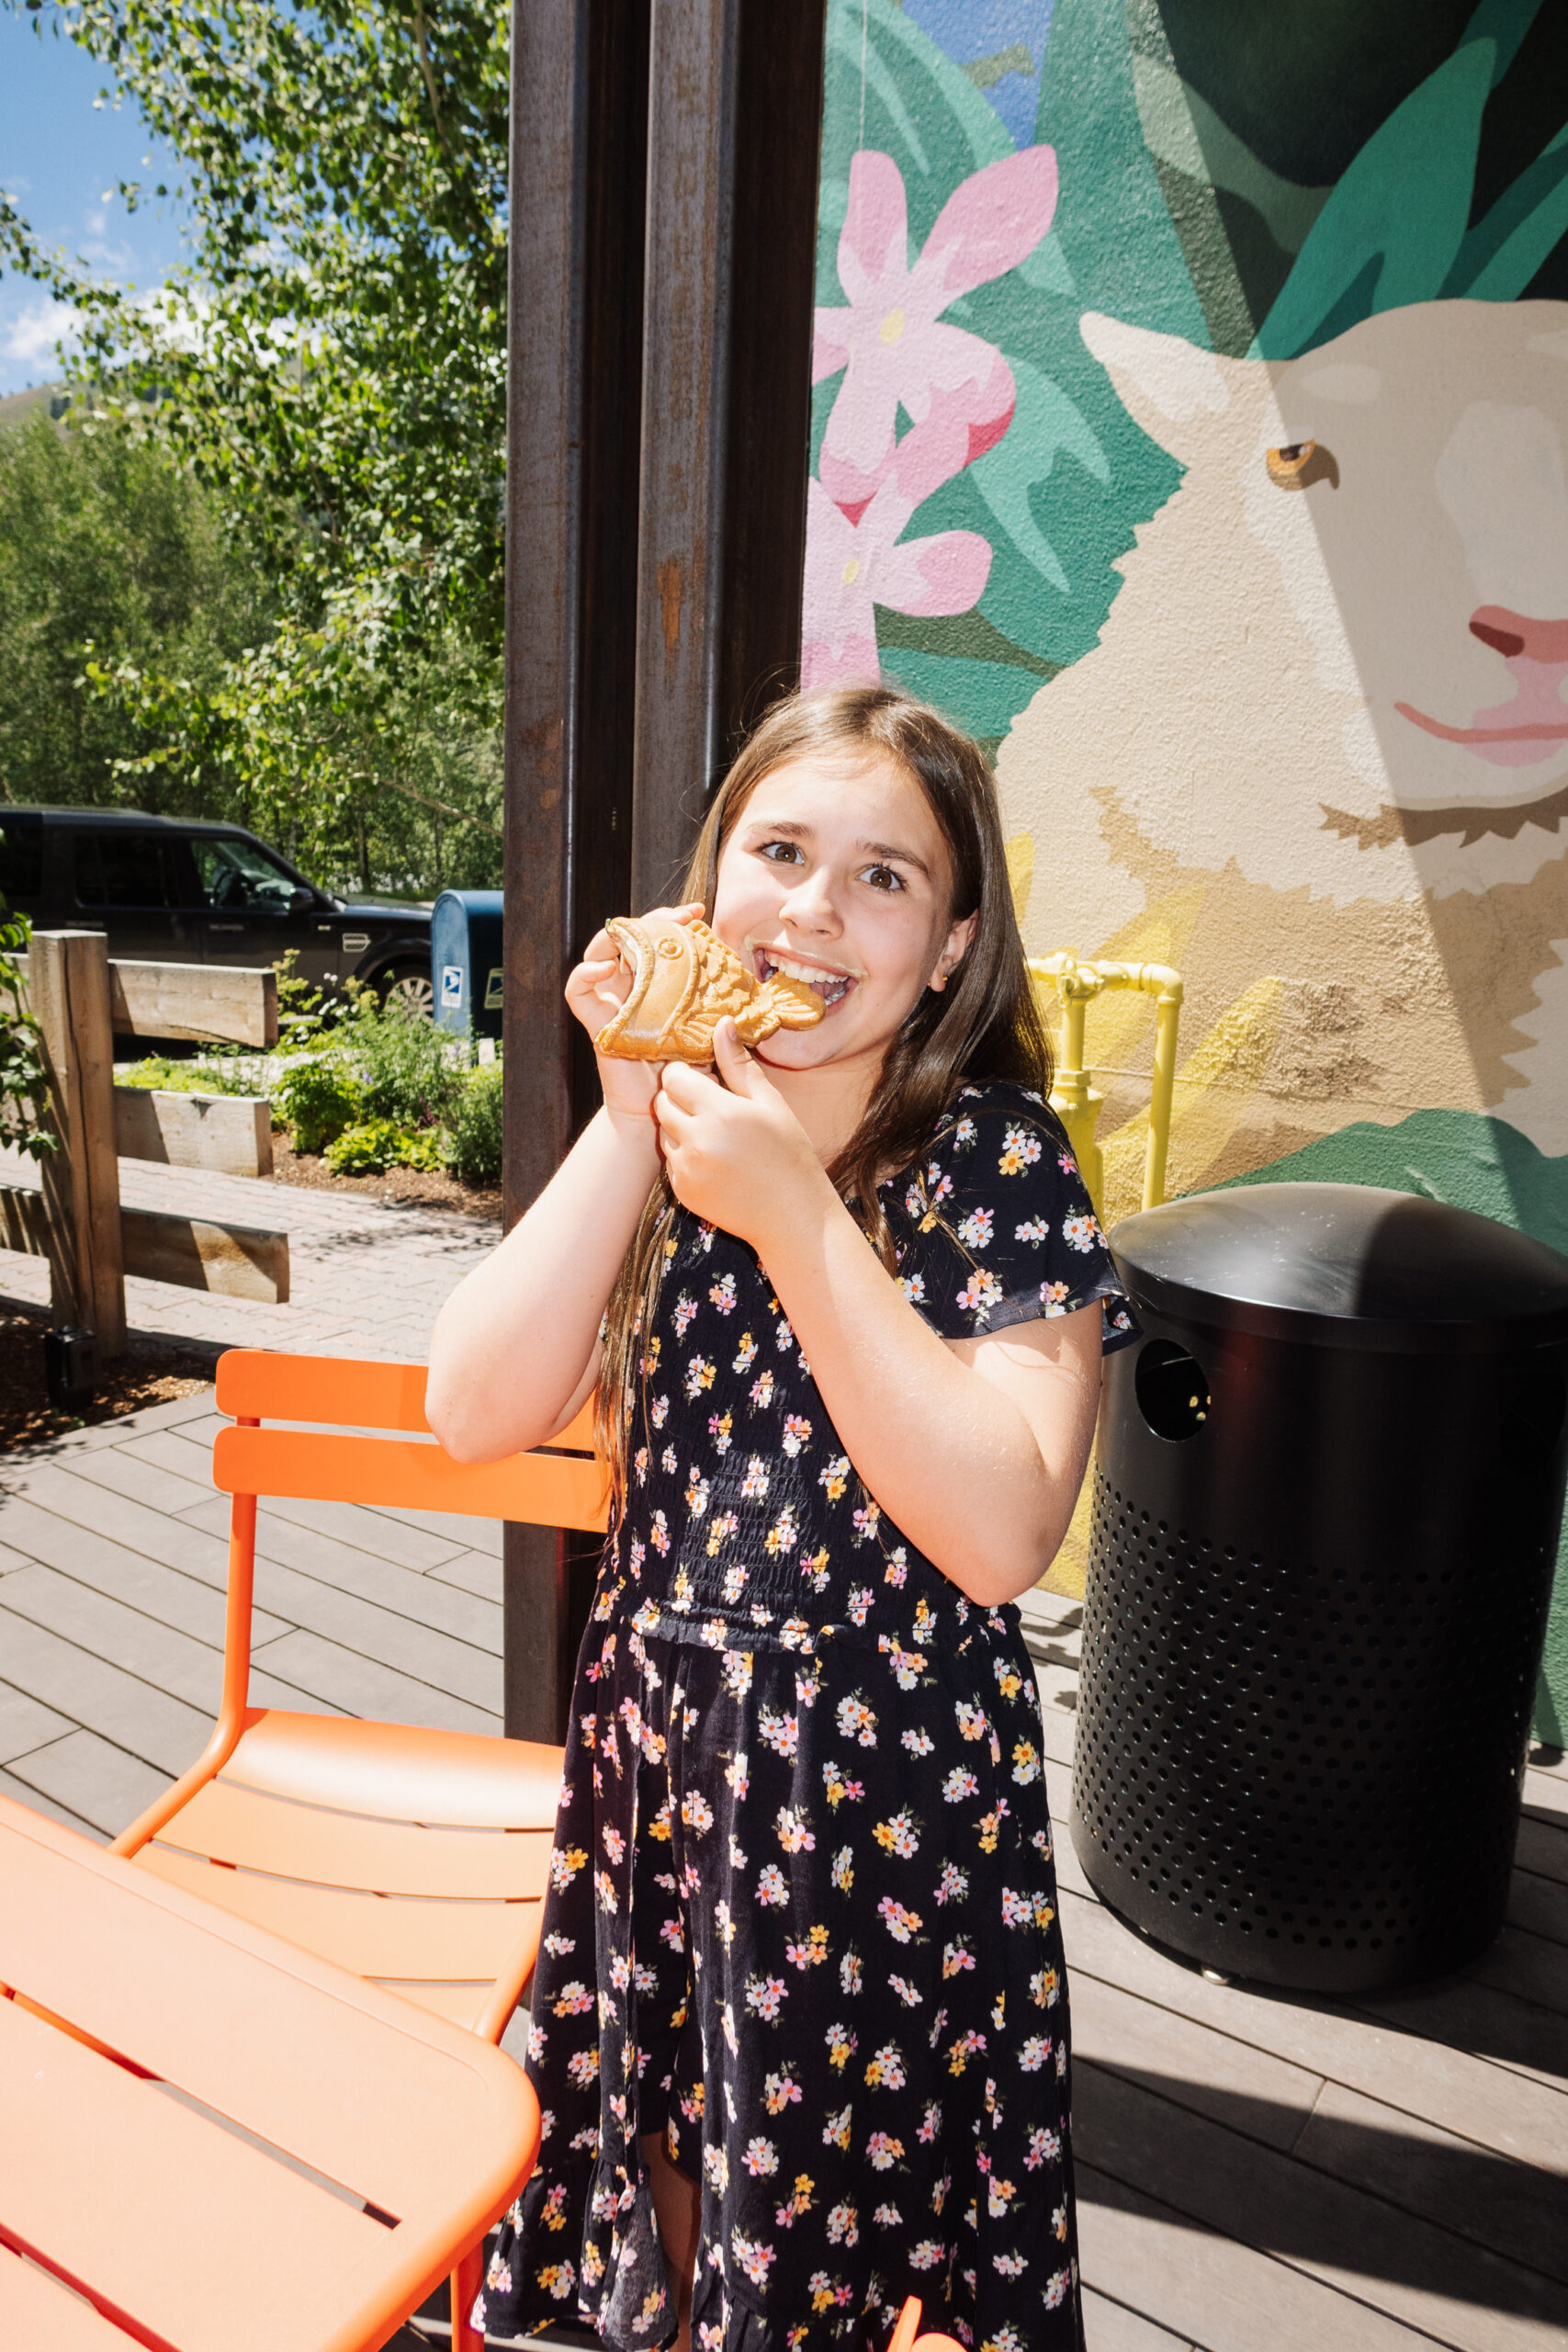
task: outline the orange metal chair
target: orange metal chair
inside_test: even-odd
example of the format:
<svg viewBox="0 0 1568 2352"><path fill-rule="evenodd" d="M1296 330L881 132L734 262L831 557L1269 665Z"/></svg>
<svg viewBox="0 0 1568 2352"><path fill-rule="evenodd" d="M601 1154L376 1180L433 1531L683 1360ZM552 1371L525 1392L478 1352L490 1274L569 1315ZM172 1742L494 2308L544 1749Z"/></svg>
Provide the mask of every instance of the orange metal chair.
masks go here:
<svg viewBox="0 0 1568 2352"><path fill-rule="evenodd" d="M547 1450L483 1465L457 1464L429 1437L424 1367L237 1351L220 1359L216 1402L236 1423L214 1442L213 1480L233 1497L222 1700L215 1732L200 1759L115 1842L115 1850L154 1873L498 2043L536 1962L563 1751L544 1745L248 1706L257 1497L296 1498L464 1514L590 1531L605 1526L608 1486L586 1408ZM466 2321L479 2283L480 2245L453 2276L454 2347L471 2352L481 2343ZM327 1426L263 1428L265 1420Z"/></svg>

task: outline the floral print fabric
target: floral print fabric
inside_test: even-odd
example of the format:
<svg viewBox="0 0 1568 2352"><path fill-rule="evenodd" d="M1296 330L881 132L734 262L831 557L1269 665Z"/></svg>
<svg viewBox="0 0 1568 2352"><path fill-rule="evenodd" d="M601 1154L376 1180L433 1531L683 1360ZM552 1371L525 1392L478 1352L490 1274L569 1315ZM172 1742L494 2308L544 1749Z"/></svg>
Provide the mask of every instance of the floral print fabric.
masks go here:
<svg viewBox="0 0 1568 2352"><path fill-rule="evenodd" d="M638 2136L656 2131L703 2191L692 2338L699 2352L789 2352L882 2342L907 2294L975 2352L1064 2352L1081 2344L1069 2153L1067 2017L1036 1690L1014 1608L974 1605L879 1512L844 1456L789 1323L752 1251L682 1211L668 1238L623 1522L606 1549L579 1668L531 2020L528 2066L545 2115L539 2164L493 2248L474 2322L499 2336L584 2318L622 2352L667 2343L675 2324ZM945 1336L969 1336L1104 1300L1108 1347L1135 1332L1059 1125L1034 1095L994 1083L964 1089L918 1165L883 1189L905 1295Z"/></svg>

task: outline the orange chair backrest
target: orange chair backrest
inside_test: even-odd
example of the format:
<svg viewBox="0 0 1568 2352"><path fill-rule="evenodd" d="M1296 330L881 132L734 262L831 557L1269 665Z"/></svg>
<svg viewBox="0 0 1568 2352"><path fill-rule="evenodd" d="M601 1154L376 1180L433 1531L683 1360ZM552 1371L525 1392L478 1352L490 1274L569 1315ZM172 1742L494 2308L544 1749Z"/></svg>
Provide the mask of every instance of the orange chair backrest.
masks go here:
<svg viewBox="0 0 1568 2352"><path fill-rule="evenodd" d="M232 1495L337 1500L477 1516L602 1532L609 1514L606 1464L593 1452L592 1406L585 1407L546 1449L481 1464L457 1464L433 1439L424 1412L425 1366L240 1350L223 1354L217 1370L217 1405L238 1424L219 1433L212 1456L215 1485ZM262 1421L316 1426L260 1428ZM401 1436L361 1434L366 1430L409 1433Z"/></svg>

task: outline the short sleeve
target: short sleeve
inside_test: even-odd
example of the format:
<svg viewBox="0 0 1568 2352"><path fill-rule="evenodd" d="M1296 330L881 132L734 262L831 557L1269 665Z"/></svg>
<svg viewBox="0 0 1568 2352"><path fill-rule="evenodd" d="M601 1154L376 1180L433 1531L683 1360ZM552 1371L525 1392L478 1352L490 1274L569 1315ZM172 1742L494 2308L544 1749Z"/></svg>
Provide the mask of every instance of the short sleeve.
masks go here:
<svg viewBox="0 0 1568 2352"><path fill-rule="evenodd" d="M1138 1338L1138 1328L1060 1122L1037 1094L1000 1082L963 1088L920 1160L883 1188L883 1202L894 1234L899 1286L935 1330L949 1339L982 1337L1018 1323L1066 1316L1101 1299L1104 1304L1104 1346L1108 1352Z"/></svg>

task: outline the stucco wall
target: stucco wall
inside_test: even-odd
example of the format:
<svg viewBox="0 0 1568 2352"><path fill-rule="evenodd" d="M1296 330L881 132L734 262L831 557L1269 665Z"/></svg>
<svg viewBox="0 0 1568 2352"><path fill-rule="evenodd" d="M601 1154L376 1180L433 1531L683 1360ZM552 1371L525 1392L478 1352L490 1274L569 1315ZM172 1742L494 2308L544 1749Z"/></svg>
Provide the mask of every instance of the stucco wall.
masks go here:
<svg viewBox="0 0 1568 2352"><path fill-rule="evenodd" d="M1171 1169L1176 1190L1253 1175L1306 1148L1312 1172L1431 1191L1568 1242L1568 12L1539 0L1371 0L1325 6L1320 0L831 0L820 212L818 371L805 619L807 678L897 674L994 745L1030 944L1175 963L1189 980ZM1136 1154L1113 1139L1136 1111L1147 1015L1121 1005L1089 1042L1109 1080L1107 1217L1129 1205ZM1568 1723L1568 1568L1562 1573L1538 1723L1551 1739Z"/></svg>

